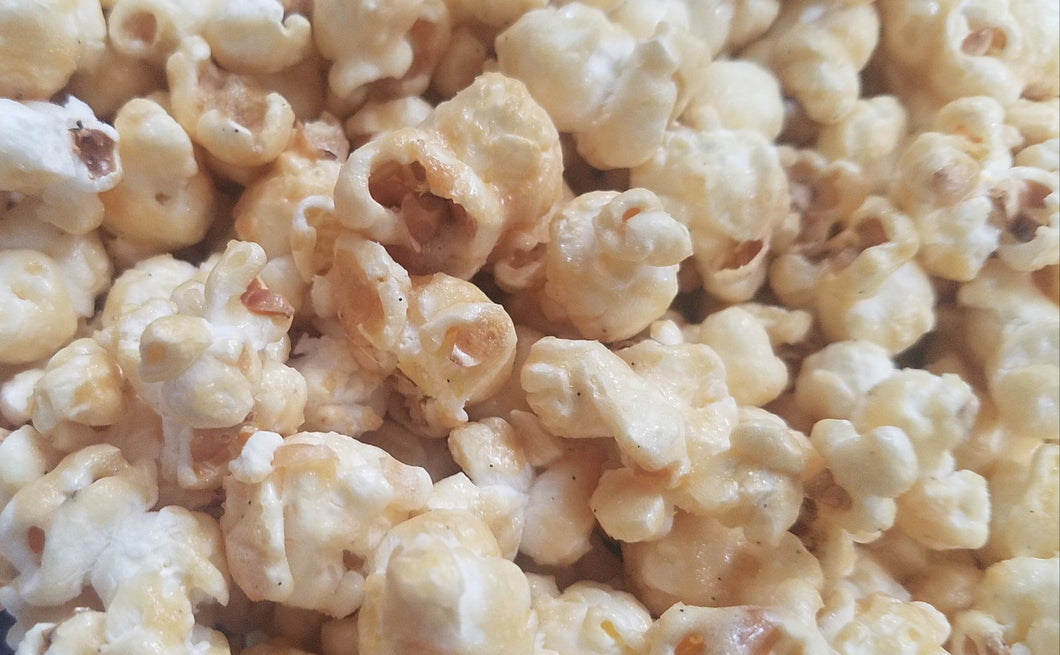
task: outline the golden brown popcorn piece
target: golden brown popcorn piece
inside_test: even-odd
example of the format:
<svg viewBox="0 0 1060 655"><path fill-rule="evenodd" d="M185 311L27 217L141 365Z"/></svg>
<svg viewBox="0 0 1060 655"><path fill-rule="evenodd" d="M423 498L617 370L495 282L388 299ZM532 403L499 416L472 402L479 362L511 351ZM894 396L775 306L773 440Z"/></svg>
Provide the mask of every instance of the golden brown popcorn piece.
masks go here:
<svg viewBox="0 0 1060 655"><path fill-rule="evenodd" d="M167 60L166 69L173 115L192 139L224 164L239 168L259 166L273 161L286 146L294 127L294 114L290 105L281 94L266 91L252 79L224 71L212 63L209 45L200 37L192 36L181 41L180 47Z"/></svg>

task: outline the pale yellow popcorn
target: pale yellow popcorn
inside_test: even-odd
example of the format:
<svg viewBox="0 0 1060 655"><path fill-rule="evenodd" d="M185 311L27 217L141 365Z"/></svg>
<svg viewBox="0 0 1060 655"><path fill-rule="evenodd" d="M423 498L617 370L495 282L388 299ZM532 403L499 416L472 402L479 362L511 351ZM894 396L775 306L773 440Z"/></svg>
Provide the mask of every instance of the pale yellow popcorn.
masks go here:
<svg viewBox="0 0 1060 655"><path fill-rule="evenodd" d="M853 540L862 543L874 540L894 524L897 508L894 499L913 487L919 472L917 458L909 439L901 429L892 426L878 427L861 435L848 420L825 419L815 423L810 439L827 464L828 470L807 484L816 503L819 520L834 522L848 532Z"/></svg>
<svg viewBox="0 0 1060 655"><path fill-rule="evenodd" d="M174 288L170 299L149 296L140 304L118 308L100 338L113 352L131 385L164 420L165 449L162 458L163 478L179 481L186 488L218 487L227 462L227 448L207 448L206 443L229 440L230 435L194 431L231 429L234 434L248 418L256 428L293 432L301 424L307 384L297 371L285 365L290 347L288 332L294 310L283 297L263 286L256 276L265 266L265 255L259 245L233 240L221 256L205 264L200 274ZM177 281L164 274L162 283ZM156 263L165 271L165 258ZM150 266L139 274L150 274Z"/></svg>
<svg viewBox="0 0 1060 655"><path fill-rule="evenodd" d="M723 652L735 655L757 655L767 653L774 655L821 655L832 652L812 621L807 621L786 608L780 607L745 604L722 607L702 607L678 602L664 612L652 625L645 636L648 645L646 655L682 655L700 652Z"/></svg>
<svg viewBox="0 0 1060 655"><path fill-rule="evenodd" d="M89 106L70 95L62 105L36 101L23 103L0 97L0 191L14 192L4 209L3 216L30 216L73 234L84 234L98 227L103 217L103 207L97 194L115 186L123 176L123 170L117 146L119 136L113 127L97 119Z"/></svg>
<svg viewBox="0 0 1060 655"><path fill-rule="evenodd" d="M102 55L91 66L78 70L71 78L65 90L88 104L97 116L113 117L121 106L133 98L146 96L160 92L163 82L156 67L147 61L131 57L119 51L111 40L107 38Z"/></svg>
<svg viewBox="0 0 1060 655"><path fill-rule="evenodd" d="M850 112L837 122L822 126L816 139L816 149L831 160L839 159L853 162L873 184L872 192L884 192L895 169L895 162L907 137L908 123L907 111L895 96L881 95L868 98L859 98L854 104Z"/></svg>
<svg viewBox="0 0 1060 655"><path fill-rule="evenodd" d="M166 74L168 79L172 114L192 139L220 161L233 167L252 167L272 162L284 149L293 131L295 117L292 107L281 94L267 91L250 78L227 72L217 67L211 60L210 46L199 36L190 36L181 41L179 47L166 61Z"/></svg>
<svg viewBox="0 0 1060 655"><path fill-rule="evenodd" d="M711 314L696 327L685 331L693 333L690 340L708 345L721 357L725 367L727 387L739 405L762 406L776 398L788 383L787 367L774 353L767 332L754 316L739 307L731 307Z"/></svg>
<svg viewBox="0 0 1060 655"><path fill-rule="evenodd" d="M532 613L530 587L525 576L515 564L499 556L499 549L487 527L476 517L465 512L435 510L404 521L390 530L368 561L364 603L360 610L358 624L360 652L392 655L429 650L440 655L532 655L535 651L535 620Z"/></svg>
<svg viewBox="0 0 1060 655"><path fill-rule="evenodd" d="M781 418L765 410L752 407L740 408L738 419L721 448L700 436L691 438L692 469L679 483L670 497L680 509L701 516L711 516L727 527L741 527L748 540L760 545L774 545L780 541L798 517L804 493L802 481L812 449L805 435L788 427Z"/></svg>
<svg viewBox="0 0 1060 655"><path fill-rule="evenodd" d="M129 465L114 446L99 444L87 447L69 455L46 474L19 489L0 513L0 553L18 569L18 577L10 584L23 600L36 605L59 605L79 595L102 554L123 521L150 508L157 498L154 463L145 461Z"/></svg>
<svg viewBox="0 0 1060 655"><path fill-rule="evenodd" d="M301 429L308 431L332 431L355 437L382 426L386 405L387 391L379 374L360 365L349 349L344 337L324 334L319 337L303 335L295 345L289 365L299 372L306 381L307 397Z"/></svg>
<svg viewBox="0 0 1060 655"><path fill-rule="evenodd" d="M227 576L217 524L208 515L191 512L180 506L168 506L159 511L129 515L117 527L93 568L91 580L106 610L101 612L82 607L60 624L39 623L27 635L23 648L37 648L28 652L56 655L63 652L83 652L87 649L102 653L133 653L150 643L163 652L195 652L207 655L226 655L230 652L227 640L220 632L197 623L195 613L198 606L210 602L226 603L228 599Z"/></svg>
<svg viewBox="0 0 1060 655"><path fill-rule="evenodd" d="M55 0L27 3L16 0L5 0L0 7L0 97L19 99L46 99L62 89L76 70L91 66L103 52L106 27L99 0Z"/></svg>
<svg viewBox="0 0 1060 655"><path fill-rule="evenodd" d="M595 522L589 502L600 476L602 460L600 451L590 445L570 449L538 474L529 490L525 514L525 522L519 550L541 565L568 566L591 550L590 538Z"/></svg>
<svg viewBox="0 0 1060 655"><path fill-rule="evenodd" d="M202 35L210 45L213 58L226 70L236 73L273 73L292 66L307 56L313 47L312 29L308 17L298 12L288 13L285 3L280 0L241 0L219 3L202 30Z"/></svg>
<svg viewBox="0 0 1060 655"><path fill-rule="evenodd" d="M666 213L653 193L644 189L631 189L622 193L601 191L581 195L565 205L552 221L545 261L545 295L558 305L585 338L611 342L631 337L662 315L678 292L678 263L692 253L687 229Z"/></svg>
<svg viewBox="0 0 1060 655"><path fill-rule="evenodd" d="M1020 434L1056 442L1060 433L1060 382L1056 379L1060 370L1060 321L1055 316L1051 319L1024 323L1014 323L1006 326L996 350L987 360L986 369L988 389L1005 423Z"/></svg>
<svg viewBox="0 0 1060 655"><path fill-rule="evenodd" d="M113 123L120 137L119 151L126 166L122 181L101 196L105 210L103 225L105 229L146 253L174 250L197 243L204 237L213 219L215 193L211 177L197 162L191 140L181 126L158 104L148 99L136 98L122 106Z"/></svg>
<svg viewBox="0 0 1060 655"><path fill-rule="evenodd" d="M404 127L414 127L422 123L430 114L433 109L432 105L419 96L406 96L399 98L382 101L368 101L344 122L344 130L354 147L359 147L375 136Z"/></svg>
<svg viewBox="0 0 1060 655"><path fill-rule="evenodd" d="M442 273L411 277L379 244L346 234L337 241L332 272L338 314L354 351L388 374L396 369L408 382L397 381L397 391L406 398L410 421L431 429L452 428L467 420L466 405L487 398L507 381L514 361L516 340L514 326L504 309L469 282Z"/></svg>
<svg viewBox="0 0 1060 655"><path fill-rule="evenodd" d="M57 264L49 256L34 250L13 249L0 251L0 278L5 282L0 288L0 359L5 365L26 363L49 356L73 337L77 327L77 317Z"/></svg>
<svg viewBox="0 0 1060 655"><path fill-rule="evenodd" d="M489 528L497 542L502 558L513 560L519 551L525 524L525 514L528 498L527 493L502 484L476 484L463 472L451 475L436 482L425 505L426 510L444 510L469 512L483 521Z"/></svg>
<svg viewBox="0 0 1060 655"><path fill-rule="evenodd" d="M225 479L225 512L221 519L229 567L236 582L252 600L270 600L343 618L358 608L364 597L364 564L389 528L408 518L409 514L425 505L431 482L425 470L401 464L382 450L337 433L300 432L285 439L273 432L257 431L249 438Z"/></svg>
<svg viewBox="0 0 1060 655"><path fill-rule="evenodd" d="M873 5L866 2L832 3L816 0L801 0L797 2L782 3L780 12L767 33L744 52L743 56L760 62L774 71L786 93L794 98L813 121L824 124L836 123L851 112L861 92L859 74L875 48L879 34L879 18Z"/></svg>
<svg viewBox="0 0 1060 655"><path fill-rule="evenodd" d="M950 627L946 617L935 608L924 602L910 602L881 593L875 593L856 599L847 594L834 594L824 611L834 616L826 616L823 622L832 622L825 634L830 646L842 655L870 655L878 653L908 653L918 655L946 655L947 651L943 647L949 635Z"/></svg>
<svg viewBox="0 0 1060 655"><path fill-rule="evenodd" d="M768 605L794 603L796 607L803 607L803 603L820 603L819 591L823 583L821 568L816 558L808 552L793 534L785 532L776 544L764 545L751 541L741 528L728 528L715 519L678 512L672 530L664 537L653 541L621 544L626 574L639 598L649 610L661 613L677 602L707 607L722 607L745 604ZM808 610L811 617L817 608L813 607Z"/></svg>
<svg viewBox="0 0 1060 655"><path fill-rule="evenodd" d="M646 541L664 536L672 527L675 508L669 495L656 478L632 468L622 467L603 471L589 500L589 506L601 528L612 538L625 542Z"/></svg>
<svg viewBox="0 0 1060 655"><path fill-rule="evenodd" d="M536 228L561 191L562 160L557 133L547 115L533 100L522 83L494 72L480 76L470 87L438 106L418 128L399 129L386 133L355 150L342 169L335 190L335 212L344 226L386 245L394 258L412 274L441 272L467 279L484 266L506 230L522 233ZM505 257L503 245L497 257Z"/></svg>
<svg viewBox="0 0 1060 655"><path fill-rule="evenodd" d="M537 9L524 14L510 27L498 36L494 44L500 70L524 82L537 102L547 110L559 131L573 133L579 154L590 164L600 169L623 168L637 165L648 159L659 145L674 112L681 82L678 76L679 52L662 34L640 40L622 26L611 21L603 11L578 3L572 3L562 7Z"/></svg>
<svg viewBox="0 0 1060 655"><path fill-rule="evenodd" d="M498 417L491 417L460 426L451 431L448 438L448 448L454 459L474 483L480 486L503 485L521 492L528 491L534 477L534 472L525 452L521 437L509 423Z"/></svg>
<svg viewBox="0 0 1060 655"><path fill-rule="evenodd" d="M682 122L696 128L705 130L723 128L732 130L747 129L756 130L768 139L775 140L783 128L784 110L780 86L772 72L751 61L739 60L715 60L698 73L694 92L688 106L681 115Z"/></svg>
<svg viewBox="0 0 1060 655"><path fill-rule="evenodd" d="M448 42L432 74L430 84L431 90L446 98L450 98L471 84L475 77L482 73L489 59L490 52L489 42L483 40L480 31L466 25L458 25L453 29Z"/></svg>
<svg viewBox="0 0 1060 655"><path fill-rule="evenodd" d="M1009 182L1018 200L1007 207L1004 219L1005 229L996 253L1011 268L1022 271L1035 271L1050 265L1056 265L1060 257L1060 183L1058 179L1058 166L1052 165L1045 169L1031 166L1015 166L1009 170ZM1054 149L1058 147L1057 141L1048 144Z"/></svg>
<svg viewBox="0 0 1060 655"><path fill-rule="evenodd" d="M1060 98L1054 98L1038 101L1025 98L1021 98L1006 107L1006 123L1016 127L1022 137L1025 147L1057 139L1060 135Z"/></svg>
<svg viewBox="0 0 1060 655"><path fill-rule="evenodd" d="M927 473L946 467L951 460L950 451L969 437L979 406L979 402L971 386L954 374L934 375L921 369L902 369L876 384L867 395L860 413L852 419L859 431L885 426L895 426L904 431L914 448L920 470Z"/></svg>
<svg viewBox="0 0 1060 655"><path fill-rule="evenodd" d="M325 0L312 5L311 19L316 47L324 58L333 62L328 74L329 89L338 98L357 104L365 97L367 85L382 80L400 79L410 74L430 72L417 70L419 51L417 22L421 21L448 35L449 18L445 3L433 0L401 0L378 5L371 3L348 3L335 0ZM417 81L417 87L402 95L418 95L426 89L426 80Z"/></svg>
<svg viewBox="0 0 1060 655"><path fill-rule="evenodd" d="M882 31L881 48L888 64L884 69L887 81L896 88L908 103L923 106L919 111L928 111L961 96L988 95L1007 105L1022 95L1036 100L1055 97L1058 89L1057 36L1055 4L1036 0L945 0L937 4L894 2L880 4ZM910 73L918 70L915 85Z"/></svg>
<svg viewBox="0 0 1060 655"><path fill-rule="evenodd" d="M1034 278L1025 272L1016 271L999 261L991 259L983 268L980 275L974 280L962 285L957 294L958 305L964 310L963 330L965 340L975 360L981 364L992 358L1004 340L1006 331L1021 325L1052 322L1056 320L1057 302L1048 296L1045 290L1037 284ZM1003 414L1018 420L1018 413L1023 410L1015 407L1004 409L999 407Z"/></svg>
<svg viewBox="0 0 1060 655"><path fill-rule="evenodd" d="M558 436L575 439L601 437L614 437L624 458L632 465L648 471L677 476L687 471L689 466L685 423L680 408L671 403L657 385L640 377L632 367L597 341L571 340L545 337L533 344L520 374L527 401L547 429ZM639 399L635 406L628 402L633 398Z"/></svg>
<svg viewBox="0 0 1060 655"><path fill-rule="evenodd" d="M61 422L68 421L93 426L106 426L117 422L124 409L123 385L124 381L120 370L110 354L95 339L83 338L70 343L50 358L33 390L33 425L40 431L49 432Z"/></svg>
<svg viewBox="0 0 1060 655"><path fill-rule="evenodd" d="M30 425L25 425L4 435L0 443L0 510L5 507L20 489L36 481L54 468L62 458L62 454L56 451L49 442L47 438ZM4 582L10 581L5 578Z"/></svg>
<svg viewBox="0 0 1060 655"><path fill-rule="evenodd" d="M1060 646L1060 562L1057 557L1046 558L1017 557L996 563L988 568L975 594L975 603L969 611L958 614L954 621L954 633L951 640L954 655L979 655L992 652L1030 654L1055 652Z"/></svg>
<svg viewBox="0 0 1060 655"><path fill-rule="evenodd" d="M790 201L788 183L775 146L759 133L748 130L714 130L702 132L679 128L667 132L660 147L651 158L630 171L630 184L656 192L670 215L688 227L691 237L696 268L707 291L725 301L736 302L749 299L764 281L771 233L788 214Z"/></svg>
<svg viewBox="0 0 1060 655"><path fill-rule="evenodd" d="M115 49L127 56L148 61L156 65L164 64L168 56L178 49L184 39L200 35L221 3L210 0L187 5L176 0L110 0L112 5L108 16L108 39Z"/></svg>
<svg viewBox="0 0 1060 655"><path fill-rule="evenodd" d="M300 278L307 282L330 267L334 241L340 229L327 198L334 188L341 164L348 154L349 146L336 119L326 114L318 120L296 124L292 139L267 172L256 179L244 190L232 211L236 235L241 239L256 242L263 247L271 261L292 254Z"/></svg>
<svg viewBox="0 0 1060 655"><path fill-rule="evenodd" d="M1060 448L1054 444L1041 444L1027 463L1008 461L999 463L988 477L991 505L990 535L985 551L994 561L1015 557L1056 557L1060 551Z"/></svg>
<svg viewBox="0 0 1060 655"><path fill-rule="evenodd" d="M527 575L530 582L533 606L539 622L538 633L542 646L558 653L583 653L587 655L625 655L642 652L645 642L644 634L652 624L651 616L632 594L614 589L600 583L580 581L566 587L561 594L554 579L536 575Z"/></svg>

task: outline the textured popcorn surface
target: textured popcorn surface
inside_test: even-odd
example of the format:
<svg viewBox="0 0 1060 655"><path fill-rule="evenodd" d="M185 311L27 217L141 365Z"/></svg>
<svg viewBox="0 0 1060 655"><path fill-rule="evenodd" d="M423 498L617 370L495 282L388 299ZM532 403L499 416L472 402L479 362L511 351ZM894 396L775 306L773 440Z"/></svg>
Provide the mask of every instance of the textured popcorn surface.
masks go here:
<svg viewBox="0 0 1060 655"><path fill-rule="evenodd" d="M1055 655L1060 646L1060 12L1051 0L0 0L0 609L13 623L0 654L62 655Z"/></svg>

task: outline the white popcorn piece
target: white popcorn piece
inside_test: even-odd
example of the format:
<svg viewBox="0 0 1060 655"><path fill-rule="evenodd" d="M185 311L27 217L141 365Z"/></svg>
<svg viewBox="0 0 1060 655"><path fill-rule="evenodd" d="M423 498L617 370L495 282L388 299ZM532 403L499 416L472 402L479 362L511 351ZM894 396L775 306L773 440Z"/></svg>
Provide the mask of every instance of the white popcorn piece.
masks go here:
<svg viewBox="0 0 1060 655"><path fill-rule="evenodd" d="M877 43L880 21L875 8L869 3L830 3L817 0L803 0L795 3L782 3L780 12L767 33L749 48L744 56L763 63L774 71L787 94L794 97L809 117L818 123L829 124L837 122L851 112L861 90L859 77Z"/></svg>
<svg viewBox="0 0 1060 655"><path fill-rule="evenodd" d="M489 530L481 520L466 512L434 510L409 519L391 529L368 561L364 604L360 611L358 624L360 652L395 655L429 648L443 655L483 655L487 654L530 655L535 652L534 618L531 608L531 592L527 579L515 564L499 556L499 549Z"/></svg>
<svg viewBox="0 0 1060 655"><path fill-rule="evenodd" d="M220 2L203 28L202 35L210 45L212 56L224 69L237 73L273 73L292 66L307 56L313 46L311 25L308 16L296 12L288 13L285 4L279 0L243 0L239 2Z"/></svg>
<svg viewBox="0 0 1060 655"><path fill-rule="evenodd" d="M988 477L991 507L989 540L984 550L992 559L999 560L1015 557L1052 557L1060 553L1060 535L1051 527L1060 523L1060 481L1057 476L1060 465L1060 448L1054 444L1040 444L1028 462L1005 461L998 464Z"/></svg>
<svg viewBox="0 0 1060 655"><path fill-rule="evenodd" d="M178 49L184 39L201 34L207 24L222 3L209 0L188 7L175 0L109 0L110 7L107 26L109 41L116 50L129 57L148 61L156 65L164 64L168 56Z"/></svg>
<svg viewBox="0 0 1060 655"><path fill-rule="evenodd" d="M178 48L166 61L166 72L169 85L172 114L192 139L220 161L234 167L253 167L271 162L282 152L292 134L295 116L290 103L279 93L266 91L251 78L227 72L212 63L210 46L200 36L189 36L181 41Z"/></svg>
<svg viewBox="0 0 1060 655"><path fill-rule="evenodd" d="M537 476L528 492L523 537L519 546L520 551L542 565L564 566L572 564L591 549L590 538L595 522L589 501L601 473L601 455L589 446L569 449L565 455L554 461Z"/></svg>
<svg viewBox="0 0 1060 655"><path fill-rule="evenodd" d="M954 622L954 632L952 641L956 655L971 655L993 650L1017 653L1048 653L1060 646L1060 604L1057 600L1060 587L1060 558L1017 557L999 562L988 568L975 594L975 602L969 610L958 614Z"/></svg>
<svg viewBox="0 0 1060 655"><path fill-rule="evenodd" d="M535 99L547 110L559 130L574 133L579 153L593 166L603 169L635 166L646 160L659 145L674 111L681 81L678 75L679 53L664 35L656 35L640 40L622 26L611 21L603 11L579 3L573 3L557 8L543 8L528 12L497 37L495 44L500 70L526 83Z"/></svg>
<svg viewBox="0 0 1060 655"><path fill-rule="evenodd" d="M32 419L34 427L42 432L50 432L60 423L66 421L97 427L107 426L117 422L124 411L124 378L112 356L95 339L83 338L74 341L58 351L49 360L33 389L33 410Z"/></svg>
<svg viewBox="0 0 1060 655"><path fill-rule="evenodd" d="M681 115L681 120L690 126L705 130L721 128L732 130L749 129L756 130L768 139L773 140L782 132L784 117L783 99L780 86L773 73L753 61L737 59L720 59L712 62L697 74L696 84L690 102Z"/></svg>
<svg viewBox="0 0 1060 655"><path fill-rule="evenodd" d="M859 415L868 392L895 372L896 368L886 349L876 344L865 341L836 341L804 359L795 383L795 398L801 409L815 418L852 418Z"/></svg>
<svg viewBox="0 0 1060 655"><path fill-rule="evenodd" d="M409 383L397 382L397 391L408 400L409 419L429 429L452 428L467 420L466 405L487 398L504 384L511 372L515 354L516 337L514 326L506 312L471 283L443 273L411 277L379 244L346 234L336 242L335 265L331 271L338 314L355 354L359 353L386 374L396 369Z"/></svg>
<svg viewBox="0 0 1060 655"><path fill-rule="evenodd" d="M687 471L689 464L685 433L687 428L679 409L668 402L658 387L640 378L628 364L597 341L578 341L544 337L533 345L520 374L528 402L548 430L561 437L576 438L613 437L627 461L647 471L664 473L675 477ZM639 398L642 402L635 406L628 404L629 398Z"/></svg>
<svg viewBox="0 0 1060 655"><path fill-rule="evenodd" d="M712 648L736 655L751 655L763 652L814 655L831 652L823 637L814 625L782 607L751 605L738 605L723 607L704 607L678 602L663 612L647 632L648 655L670 655Z"/></svg>
<svg viewBox="0 0 1060 655"><path fill-rule="evenodd" d="M38 101L20 102L0 97L0 190L18 193L13 206L9 203L5 213L28 215L73 234L84 234L98 227L103 217L103 206L97 194L114 187L122 178L123 172L118 146L119 135L113 127L97 119L88 105L70 95L62 105Z"/></svg>
<svg viewBox="0 0 1060 655"><path fill-rule="evenodd" d="M5 3L0 31L0 97L19 99L46 99L62 89L76 70L90 66L103 52L107 26L98 0L49 0L45 2L26 3L14 2Z"/></svg>
<svg viewBox="0 0 1060 655"><path fill-rule="evenodd" d="M886 652L908 652L920 655L945 655L948 651L943 647L950 632L950 626L945 616L929 604L915 601L911 602L882 593L875 593L855 599L848 593L836 593L823 611L827 613L823 623L835 623L826 629L826 637L830 646L843 655L855 655ZM842 619L835 615L843 615Z"/></svg>
<svg viewBox="0 0 1060 655"><path fill-rule="evenodd" d="M250 437L225 480L225 511L220 522L233 579L252 600L270 600L343 618L359 608L364 597L364 563L388 530L425 505L430 489L430 478L424 469L403 465L383 450L337 433L301 432L283 439L274 433L259 431Z"/></svg>
<svg viewBox="0 0 1060 655"><path fill-rule="evenodd" d="M725 301L734 302L749 300L764 280L771 233L789 212L789 186L775 146L759 133L751 130L712 130L703 132L677 128L666 132L661 145L650 158L630 171L630 184L656 192L669 214L689 228L697 270L707 291Z"/></svg>
<svg viewBox="0 0 1060 655"><path fill-rule="evenodd" d="M311 19L315 44L320 53L333 63L328 74L329 90L337 97L354 104L363 99L368 85L381 80L400 79L410 74L422 73L417 68L422 64L423 48L415 29L418 21L431 24L433 30L447 36L449 28L449 15L444 3L430 0L401 0L377 6L370 3L352 4L329 0L312 4ZM408 94L417 95L426 90L426 80L418 81Z"/></svg>
<svg viewBox="0 0 1060 655"><path fill-rule="evenodd" d="M137 98L122 105L113 123L120 137L119 147L126 173L120 183L100 196L106 212L103 219L104 228L121 239L147 252L175 250L195 244L204 237L213 219L215 196L212 179L200 166L196 159L191 139L180 125L158 104L150 100Z"/></svg>
<svg viewBox="0 0 1060 655"><path fill-rule="evenodd" d="M123 521L150 508L157 498L154 463L149 462L127 463L115 446L100 444L87 447L65 457L54 469L19 489L0 513L0 533L3 537L0 553L18 569L18 577L11 583L21 598L36 605L58 605L74 598L81 593L100 557Z"/></svg>
<svg viewBox="0 0 1060 655"><path fill-rule="evenodd" d="M585 338L611 342L631 337L645 328L665 312L678 292L678 264L692 253L687 229L667 214L653 193L643 189L632 189L625 192L595 192L579 196L564 206L552 221L546 255L544 294L557 304Z"/></svg>
<svg viewBox="0 0 1060 655"><path fill-rule="evenodd" d="M603 584L586 581L579 581L565 588L561 594L553 579L529 574L533 606L539 622L538 634L544 648L557 652L576 652L588 655L619 655L630 652L640 652L645 644L645 634L652 624L651 616L632 594L613 589Z"/></svg>
<svg viewBox="0 0 1060 655"><path fill-rule="evenodd" d="M455 473L435 483L425 506L429 510L467 511L483 521L488 527L496 540L502 557L513 561L519 551L524 529L528 495L504 484L476 485L465 473Z"/></svg>
<svg viewBox="0 0 1060 655"><path fill-rule="evenodd" d="M804 603L820 605L819 591L823 584L822 571L816 558L806 550L793 534L786 532L777 544L767 546L749 540L741 528L728 528L713 518L677 513L672 530L664 537L653 541L622 544L622 550L626 574L638 598L653 612L662 612L677 602L706 607L726 607L736 605L786 605L802 609ZM812 615L818 607L810 607L808 614Z"/></svg>
<svg viewBox="0 0 1060 655"><path fill-rule="evenodd" d="M775 355L766 330L754 316L739 307L731 307L711 314L695 328L685 331L691 334L691 340L708 345L721 357L725 367L727 387L739 405L762 406L776 398L788 384L788 374L786 364Z"/></svg>

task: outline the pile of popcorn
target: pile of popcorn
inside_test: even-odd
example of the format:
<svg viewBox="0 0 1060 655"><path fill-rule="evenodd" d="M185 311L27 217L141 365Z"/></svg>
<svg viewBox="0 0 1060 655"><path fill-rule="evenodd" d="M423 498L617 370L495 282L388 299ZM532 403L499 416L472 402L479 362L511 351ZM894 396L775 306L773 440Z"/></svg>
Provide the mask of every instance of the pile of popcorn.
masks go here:
<svg viewBox="0 0 1060 655"><path fill-rule="evenodd" d="M1055 655L1060 636L1060 5L1044 0L0 0L0 606L17 620L6 639L19 655L121 654L272 655L869 655Z"/></svg>

